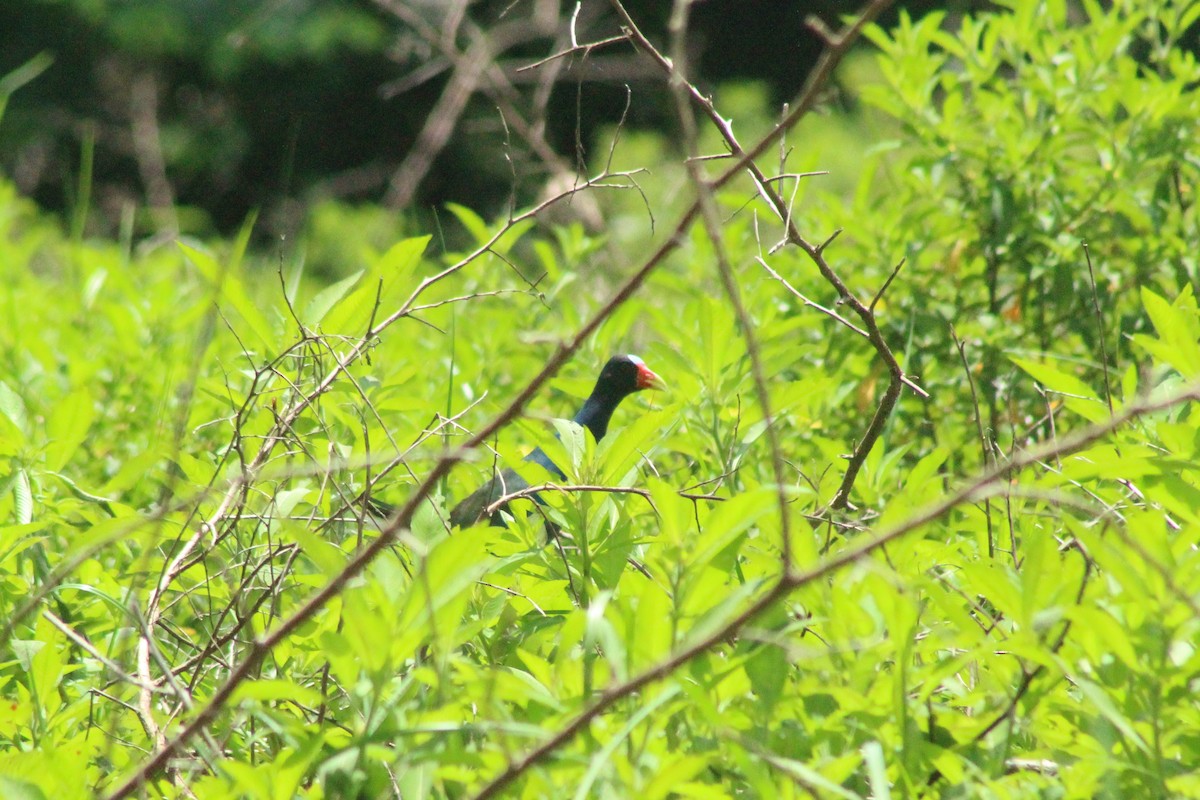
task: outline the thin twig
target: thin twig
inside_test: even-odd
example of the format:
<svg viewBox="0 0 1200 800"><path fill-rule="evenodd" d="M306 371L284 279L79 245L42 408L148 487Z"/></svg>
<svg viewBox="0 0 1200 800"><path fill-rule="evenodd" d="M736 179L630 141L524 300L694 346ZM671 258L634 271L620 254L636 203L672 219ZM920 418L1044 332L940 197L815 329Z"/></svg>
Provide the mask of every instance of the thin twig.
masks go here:
<svg viewBox="0 0 1200 800"><path fill-rule="evenodd" d="M175 694L158 686L152 685L143 687L139 678L126 672L120 665L108 658L102 653L84 636L48 609L43 609L42 616L58 629L73 642L102 664L120 680L138 687L148 693Z"/></svg>
<svg viewBox="0 0 1200 800"><path fill-rule="evenodd" d="M590 484L560 484L545 482L505 494L485 507L479 518L486 518L514 500L533 497L544 491L551 491L563 493L588 492L618 494L633 494L645 498L657 513L650 490L633 487L618 487ZM682 491L676 491L677 495L685 499L718 502L724 502L727 498L709 494L699 494Z"/></svg>
<svg viewBox="0 0 1200 800"><path fill-rule="evenodd" d="M984 469L994 463L983 424L974 380L965 351L965 344L958 336L952 324L949 331L955 344L967 379L970 390L978 439L982 450L982 465ZM995 543L990 500L985 500L985 514L989 560L995 557Z"/></svg>
<svg viewBox="0 0 1200 800"><path fill-rule="evenodd" d="M889 276L870 302L869 307L871 313L875 311L876 306L887 290L906 262L906 259L901 259L892 271Z"/></svg>
<svg viewBox="0 0 1200 800"><path fill-rule="evenodd" d="M1096 316L1106 398L1110 416L1113 412L1113 404L1109 372L1109 361L1106 346L1106 333L1103 314L1099 301L1096 282L1088 244L1085 240L1082 245L1087 264L1094 312Z"/></svg>
<svg viewBox="0 0 1200 800"><path fill-rule="evenodd" d="M573 42L570 47L518 68L513 72L522 73L536 69L554 61L579 53L586 55L599 48L612 44L624 42L628 38L623 35L618 35L580 45Z"/></svg>

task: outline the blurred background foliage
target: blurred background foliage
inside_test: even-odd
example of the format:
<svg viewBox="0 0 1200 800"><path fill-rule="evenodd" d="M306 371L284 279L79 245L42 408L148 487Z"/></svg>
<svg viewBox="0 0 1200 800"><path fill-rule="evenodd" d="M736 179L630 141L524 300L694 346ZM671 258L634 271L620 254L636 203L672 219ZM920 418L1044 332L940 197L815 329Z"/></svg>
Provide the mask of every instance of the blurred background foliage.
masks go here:
<svg viewBox="0 0 1200 800"><path fill-rule="evenodd" d="M468 204L488 218L502 211L515 189L518 206L540 196L553 171L516 131L507 137L494 92L474 91L416 191L398 204L388 199L388 183L413 149L455 70L429 30L440 31L458 6L467 10L454 44L465 50L475 29L488 31L498 66L510 84L503 92L539 110L548 144L568 168L597 153L598 134L622 117L628 85L641 99L628 110L629 131L654 131L670 139L674 130L661 74L624 44L552 66L561 70L547 87L540 73L516 70L562 48L573 2L493 0L465 3L383 0L282 0L253 4L223 0L7 0L0 32L0 75L42 54L53 59L47 70L13 97L0 130L0 164L22 193L66 215L81 201L77 190L84 151L92 151L89 232L116 232L125 215L136 214L136 231L149 234L173 225L190 234L230 234L257 208L260 235L295 235L310 221L314 208L327 201L359 203L383 201L416 229L424 228L431 210L448 201ZM771 115L798 91L822 45L803 20L814 13L831 25L852 9L837 1L716 0L696 5L690 34L698 84L708 91L731 81L761 86L757 113ZM618 21L606 2L588 2L576 22L581 43L618 34ZM626 5L649 34L662 37L670 4L634 1ZM978 0L924 1L897 4L915 17L940 7L957 14L989 5ZM886 28L896 24L896 9L882 21Z"/></svg>

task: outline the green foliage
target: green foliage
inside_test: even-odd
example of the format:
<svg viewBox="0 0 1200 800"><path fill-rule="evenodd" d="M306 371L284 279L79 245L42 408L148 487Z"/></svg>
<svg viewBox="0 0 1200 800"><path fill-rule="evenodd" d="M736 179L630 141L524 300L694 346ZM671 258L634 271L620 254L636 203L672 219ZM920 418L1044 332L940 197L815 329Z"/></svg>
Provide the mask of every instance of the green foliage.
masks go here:
<svg viewBox="0 0 1200 800"><path fill-rule="evenodd" d="M867 301L903 255L910 260L878 306L885 337L933 399L906 392L852 492L852 510L808 524L834 495L887 379L865 342L787 290L755 261L760 256L800 294L831 308L836 299L794 247L769 254L769 213L737 186L723 195L724 239L754 324L787 474L783 512L742 329L714 274L714 248L699 229L530 401L523 423L507 426L435 485L397 541L347 581L337 576L380 536L363 518L363 493L404 504L442 459L503 409L612 291L592 265L643 223L632 205L603 241L574 226L539 232L524 222L507 229L459 206L446 211L479 253L442 251L440 236L399 237L368 210L328 209L310 233L310 250L353 263L336 282L247 252L251 221L237 240L130 249L63 234L0 182L0 262L9 265L0 329L0 653L0 790L15 797L83 797L112 791L217 697L238 668L250 673L144 791L158 797L468 797L616 687L720 632L716 644L615 701L515 781L513 796L642 797L1197 797L1200 712L1192 700L1200 656L1200 410L1169 403L1065 452L1049 451L915 526L910 523L975 476L1194 382L1200 373L1200 313L1193 288L1196 166L1185 150L1195 115L1196 66L1172 48L1186 24L1127 5L1071 18L1062 4L1019 4L946 33L934 19L873 35L882 62L869 99L894 120L895 144L875 150L847 207L812 178L797 188L797 222L814 241L845 225L827 258ZM447 506L540 443L574 481L642 492L544 492L545 509L516 500L509 527L447 531ZM601 444L552 418L570 417L609 354L634 350L673 387L626 400ZM815 579L801 581L736 630L729 626L780 579L785 514L796 569L811 570L892 531L898 538ZM258 660L253 647L332 585L327 599ZM547 542L542 511L570 534ZM1090 242L1101 321L1080 238Z"/></svg>
<svg viewBox="0 0 1200 800"><path fill-rule="evenodd" d="M936 363L945 364L946 324L954 324L978 367L986 422L1000 439L1009 435L1001 402L1017 403L1018 419L1039 416L1040 397L1020 385L1008 362L1014 357L1071 358L1089 385L1103 385L1100 339L1104 337L1118 364L1132 357L1128 337L1146 325L1135 290L1149 286L1170 297L1196 280L1197 255L1187 244L1195 225L1194 196L1197 167L1189 157L1200 101L1189 89L1200 76L1194 57L1173 47L1193 19L1181 7L1167 11L1122 1L1110 11L1086 2L1068 12L1066 3L1015 2L1010 13L965 18L955 35L940 30L940 15L900 24L890 36L875 31L883 82L865 89L864 98L902 123L905 135L873 180L887 188L866 192L858 212L873 222L848 231L866 264L897 252L910 260L904 276L913 289L893 313L906 320L910 370L938 383L958 379L939 373ZM1118 336L1101 328L1088 303L1094 290ZM1095 270L1094 288L1083 244L1087 242Z"/></svg>

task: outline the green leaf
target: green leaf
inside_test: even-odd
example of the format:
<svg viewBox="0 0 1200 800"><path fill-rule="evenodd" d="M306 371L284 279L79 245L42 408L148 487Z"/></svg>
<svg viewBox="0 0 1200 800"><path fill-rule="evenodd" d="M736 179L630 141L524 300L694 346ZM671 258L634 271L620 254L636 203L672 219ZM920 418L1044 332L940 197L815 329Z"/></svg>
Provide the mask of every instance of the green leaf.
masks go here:
<svg viewBox="0 0 1200 800"><path fill-rule="evenodd" d="M473 210L457 203L449 202L445 206L458 220L473 238L477 246L481 245L488 241L492 235L487 223Z"/></svg>
<svg viewBox="0 0 1200 800"><path fill-rule="evenodd" d="M584 644L588 652L598 648L608 664L616 680L625 680L627 676L627 666L625 644L610 621L604 615L613 594L609 591L601 591L596 593L587 609Z"/></svg>
<svg viewBox="0 0 1200 800"><path fill-rule="evenodd" d="M1162 344L1161 348L1155 348L1155 354L1190 379L1200 374L1200 326L1195 313L1195 302L1189 288L1172 304L1143 285L1141 289L1142 301L1147 313L1154 325Z"/></svg>
<svg viewBox="0 0 1200 800"><path fill-rule="evenodd" d="M905 486L905 495L910 491L923 489L925 483L936 476L950 454L949 449L938 447L919 460L915 466L909 471ZM939 488L942 481L938 480Z"/></svg>
<svg viewBox="0 0 1200 800"><path fill-rule="evenodd" d="M27 525L33 520L33 503L32 492L28 472L24 469L18 469L13 484L13 491L16 521L18 525Z"/></svg>
<svg viewBox="0 0 1200 800"><path fill-rule="evenodd" d="M247 216L238 232L232 247L228 262L229 270L235 273L239 272L250 240L257 217L258 212L254 209Z"/></svg>
<svg viewBox="0 0 1200 800"><path fill-rule="evenodd" d="M996 562L978 562L964 565L960 572L962 577L959 583L968 596L985 598L1007 616L1016 616L1022 607L1019 579L1010 571Z"/></svg>
<svg viewBox="0 0 1200 800"><path fill-rule="evenodd" d="M636 631L629 645L636 664L646 666L668 655L671 651L674 641L673 606L668 591L651 580L641 583L634 602L628 611L627 630Z"/></svg>
<svg viewBox="0 0 1200 800"><path fill-rule="evenodd" d="M375 322L382 322L384 318L395 310L391 305L397 305L415 288L411 285L431 236L410 237L395 243L374 263L349 294L329 308L323 316L322 329L331 332L361 336L374 315Z"/></svg>
<svg viewBox="0 0 1200 800"><path fill-rule="evenodd" d="M1111 445L1092 447L1085 451L1063 458L1063 476L1078 481L1083 481L1116 476L1126 480L1135 480L1148 475L1160 474L1161 470L1154 461L1156 455L1151 449L1138 447L1134 445Z"/></svg>
<svg viewBox="0 0 1200 800"><path fill-rule="evenodd" d="M487 540L481 536L460 535L452 537L448 536L435 544L418 567L422 572L422 579L408 591L396 624L398 630L411 631L420 636L436 632L446 646L455 640L463 619L463 612L477 580L498 564L498 559L486 550ZM419 638L407 637L401 649L400 658L408 657Z"/></svg>
<svg viewBox="0 0 1200 800"><path fill-rule="evenodd" d="M551 460L558 464L568 476L580 474L588 454L588 441L590 434L583 426L570 420L554 419L553 424L558 434L558 440L562 445L561 449L567 455L567 460L563 461L551 455ZM546 447L554 446L547 442ZM545 450L549 454L551 450Z"/></svg>
<svg viewBox="0 0 1200 800"><path fill-rule="evenodd" d="M59 686L65 673L66 664L64 651L57 645L60 639L56 631L50 640L45 641L45 646L38 649L31 661L28 672L33 696L40 707L44 715L49 716L56 712L62 705L62 698L59 691ZM39 621L38 634L50 636L50 629Z"/></svg>
<svg viewBox="0 0 1200 800"><path fill-rule="evenodd" d="M764 704L769 708L781 699L790 666L784 648L774 645L766 644L756 649L743 666L754 690Z"/></svg>
<svg viewBox="0 0 1200 800"><path fill-rule="evenodd" d="M0 412L11 424L14 433L21 435L19 441L24 444L24 436L29 434L28 419L25 404L22 398L14 391L4 381L0 380Z"/></svg>
<svg viewBox="0 0 1200 800"><path fill-rule="evenodd" d="M46 467L49 471L57 472L63 469L86 439L95 418L94 400L90 392L82 387L74 390L55 406L47 424L47 435L50 441L45 451Z"/></svg>
<svg viewBox="0 0 1200 800"><path fill-rule="evenodd" d="M1091 422L1101 422L1107 419L1109 414L1106 404L1093 389L1081 380L1050 365L1014 357L1010 360L1046 388L1063 396L1065 405Z"/></svg>
<svg viewBox="0 0 1200 800"><path fill-rule="evenodd" d="M290 515L297 505L311 494L313 490L305 487L283 490L277 493L275 497L276 512L281 516L285 517Z"/></svg>
<svg viewBox="0 0 1200 800"><path fill-rule="evenodd" d="M327 287L316 294L310 301L301 315L301 320L306 326L317 327L325 317L355 286L364 274L364 270L360 270L347 277Z"/></svg>
<svg viewBox="0 0 1200 800"><path fill-rule="evenodd" d="M641 414L637 419L623 429L611 431L597 447L597 457L601 466L600 483L609 486L626 486L628 478L637 474L632 470L642 458L654 452L654 443L664 441L681 422L680 415L663 410Z"/></svg>
<svg viewBox="0 0 1200 800"><path fill-rule="evenodd" d="M668 797L676 798L702 796L708 788L705 784L703 789L696 787L690 792L687 787L687 783L711 767L710 759L700 756L685 756L666 759L666 764L661 764L653 777L638 794L639 800L661 800Z"/></svg>
<svg viewBox="0 0 1200 800"><path fill-rule="evenodd" d="M322 695L316 690L289 680L279 679L259 679L242 683L236 690L230 702L235 705L247 699L262 702L290 701L311 707L319 706L323 701Z"/></svg>
<svg viewBox="0 0 1200 800"><path fill-rule="evenodd" d="M46 794L35 784L6 776L0 775L0 796L8 800L46 800Z"/></svg>
<svg viewBox="0 0 1200 800"><path fill-rule="evenodd" d="M337 545L317 535L301 525L286 522L279 528L284 539L290 538L300 545L306 557L327 576L331 577L339 573L345 564L346 556Z"/></svg>
<svg viewBox="0 0 1200 800"><path fill-rule="evenodd" d="M873 740L863 745L862 752L867 771L868 781L872 791L871 796L873 800L891 800L890 789L891 783L888 779L886 766L882 746L878 740Z"/></svg>
<svg viewBox="0 0 1200 800"><path fill-rule="evenodd" d="M689 565L692 570L706 567L721 553L745 536L746 532L764 515L777 510L775 505L776 495L770 487L762 487L756 490L749 491L717 505L716 510L704 520L702 533L694 540Z"/></svg>
<svg viewBox="0 0 1200 800"><path fill-rule="evenodd" d="M823 792L823 796L843 798L847 800L864 800L863 796L850 791L838 783L827 778L817 770L797 760L774 756L769 760L772 766L792 776L803 786L812 787Z"/></svg>
<svg viewBox="0 0 1200 800"><path fill-rule="evenodd" d="M666 703L673 699L680 692L677 686L670 684L654 693L652 697L626 719L624 725L593 755L589 768L579 783L574 796L575 800L583 800L592 794L591 790L599 775L606 769L612 769L614 753L635 729Z"/></svg>
<svg viewBox="0 0 1200 800"><path fill-rule="evenodd" d="M1088 679L1077 676L1074 681L1078 689L1091 704L1139 750L1149 756L1153 754L1150 747L1138 733L1129 719L1120 713L1103 687Z"/></svg>
<svg viewBox="0 0 1200 800"><path fill-rule="evenodd" d="M210 253L177 241L177 246L208 281L223 305L233 309L257 339L252 343L269 350L276 340L270 326L257 305L247 293L237 269L245 243L235 245L234 253L223 267ZM248 237L248 230L242 233Z"/></svg>

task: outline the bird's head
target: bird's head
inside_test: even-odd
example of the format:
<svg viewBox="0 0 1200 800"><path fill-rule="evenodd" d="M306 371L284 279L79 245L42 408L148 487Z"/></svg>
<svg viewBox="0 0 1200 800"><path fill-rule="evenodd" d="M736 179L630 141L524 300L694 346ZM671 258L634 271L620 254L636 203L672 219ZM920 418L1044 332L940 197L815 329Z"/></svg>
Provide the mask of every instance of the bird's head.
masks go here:
<svg viewBox="0 0 1200 800"><path fill-rule="evenodd" d="M609 396L622 397L634 392L646 389L664 390L666 385L661 378L648 368L639 357L632 355L617 355L609 359L599 375L594 392Z"/></svg>

